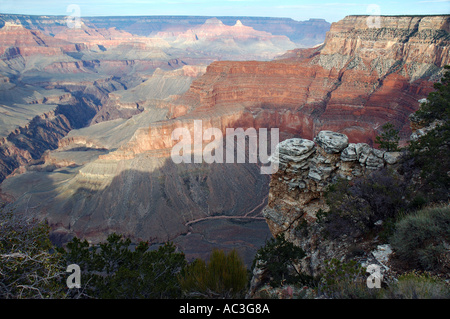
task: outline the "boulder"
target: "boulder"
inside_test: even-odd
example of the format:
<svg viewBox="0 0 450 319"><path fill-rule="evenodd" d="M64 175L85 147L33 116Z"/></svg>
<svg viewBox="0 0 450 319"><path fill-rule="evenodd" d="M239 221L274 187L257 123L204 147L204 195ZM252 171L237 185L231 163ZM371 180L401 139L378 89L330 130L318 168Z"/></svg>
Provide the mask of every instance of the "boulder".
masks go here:
<svg viewBox="0 0 450 319"><path fill-rule="evenodd" d="M331 154L340 152L345 149L348 145L348 138L345 134L329 131L322 131L313 139L319 146L323 148L325 152Z"/></svg>
<svg viewBox="0 0 450 319"><path fill-rule="evenodd" d="M357 145L353 143L351 143L342 151L341 156L341 160L345 162L346 161L356 161L357 159L357 155L355 146Z"/></svg>
<svg viewBox="0 0 450 319"><path fill-rule="evenodd" d="M278 144L275 152L269 159L273 164L278 164L282 167L288 163L292 162L297 164L297 168L302 168L306 167L302 163L314 153L315 149L314 150L315 145L313 141L308 140L299 138L294 138L283 141Z"/></svg>
<svg viewBox="0 0 450 319"><path fill-rule="evenodd" d="M368 144L364 143L359 143L355 145L355 148L357 156L358 161L362 164L365 164L369 155L370 155L372 149Z"/></svg>
<svg viewBox="0 0 450 319"><path fill-rule="evenodd" d="M385 152L384 155L384 159L386 162L387 163L391 165L395 164L399 161L402 154L401 152Z"/></svg>

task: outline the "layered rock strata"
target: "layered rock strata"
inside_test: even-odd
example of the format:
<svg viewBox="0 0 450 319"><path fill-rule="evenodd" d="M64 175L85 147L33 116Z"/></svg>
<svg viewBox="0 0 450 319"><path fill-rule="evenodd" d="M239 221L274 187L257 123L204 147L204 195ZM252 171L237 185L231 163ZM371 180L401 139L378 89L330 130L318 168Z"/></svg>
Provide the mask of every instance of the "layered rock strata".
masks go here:
<svg viewBox="0 0 450 319"><path fill-rule="evenodd" d="M449 16L413 17L380 17L379 27L372 27L367 23L369 16L350 16L332 25L324 44L315 48L292 51L283 58L268 62L245 61L241 62L220 61L209 64L206 74L194 82L188 92L171 107L185 112L178 112L177 116L189 113L201 117L202 111L217 112L234 108L243 109L244 116L248 116L253 127L279 127L281 131L311 139L321 130L330 130L346 134L354 141L372 144L384 123L391 122L399 129L402 141L406 141L411 132L407 116L419 108L418 100L423 98L433 90L433 84L442 74L444 65L449 63Z"/></svg>

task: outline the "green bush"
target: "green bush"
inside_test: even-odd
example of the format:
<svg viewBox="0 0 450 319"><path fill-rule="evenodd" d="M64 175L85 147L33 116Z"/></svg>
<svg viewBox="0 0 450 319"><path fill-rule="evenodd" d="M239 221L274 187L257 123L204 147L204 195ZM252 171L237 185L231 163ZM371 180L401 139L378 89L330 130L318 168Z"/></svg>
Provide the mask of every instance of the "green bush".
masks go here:
<svg viewBox="0 0 450 319"><path fill-rule="evenodd" d="M448 121L450 117L450 66L448 64L443 68L445 69L443 77L439 81L434 84L435 91L430 93L427 98L427 102L421 104L420 109L414 113L416 121L421 121L425 125L429 124L435 120L438 119L445 121Z"/></svg>
<svg viewBox="0 0 450 319"><path fill-rule="evenodd" d="M369 232L376 226L375 223L380 220L384 221L395 218L398 215L408 209L408 205L405 199L409 197L407 184L402 181L398 176L386 169L381 169L373 172L367 176L356 178L351 181L345 179L341 179L329 186L325 196L329 209L328 213L321 212L319 216L319 222L323 225L325 234L334 239L344 235L359 237Z"/></svg>
<svg viewBox="0 0 450 319"><path fill-rule="evenodd" d="M181 289L178 282L178 275L186 264L185 256L182 252L178 252L175 246L171 243L166 243L155 250L150 250L148 242L140 242L132 251L130 239L125 239L117 234L111 234L104 243L91 247L87 242L74 238L65 248L60 250L68 264L78 264L81 269L81 289L71 291L73 298L80 297L116 299L147 299L176 298L181 296Z"/></svg>
<svg viewBox="0 0 450 319"><path fill-rule="evenodd" d="M427 98L427 102L422 103L418 111L412 115L412 120L418 124L425 127L435 121L439 121L439 125L415 141L411 141L408 148L408 157L404 160L403 169L407 174L414 174L418 171L421 177L419 188L423 194L427 194L427 198L429 202L445 201L449 201L450 175L446 172L450 172L450 124L449 120L450 116L450 66L445 66L446 72L440 81L434 84L435 91L430 93Z"/></svg>
<svg viewBox="0 0 450 319"><path fill-rule="evenodd" d="M370 299L379 298L381 290L377 289L371 289L367 287L367 276L366 269L353 260L344 263L336 259L332 259L325 262L325 268L324 273L319 282L318 289L318 294L327 298L338 299Z"/></svg>
<svg viewBox="0 0 450 319"><path fill-rule="evenodd" d="M395 129L393 124L389 123L385 123L382 127L382 131L381 135L376 136L375 139L375 143L378 144L381 149L383 149L388 152L392 152L399 151L399 148L398 144L400 139L399 135L399 131Z"/></svg>
<svg viewBox="0 0 450 319"><path fill-rule="evenodd" d="M259 260L263 267L268 271L270 278L270 285L273 287L278 287L283 284L293 284L313 280L308 276L298 272L295 267L295 263L297 263L305 256L305 252L301 248L286 240L283 234L279 234L276 238L272 238L266 242L265 246L261 247L256 254L255 261Z"/></svg>
<svg viewBox="0 0 450 319"><path fill-rule="evenodd" d="M386 290L384 294L384 298L393 299L450 299L450 289L443 280L426 273L409 272L399 276L397 282L389 287L389 290Z"/></svg>
<svg viewBox="0 0 450 319"><path fill-rule="evenodd" d="M450 270L449 266L450 257L448 247L450 243L450 210L449 206L438 206L425 208L415 213L407 215L396 223L394 233L390 240L393 249L397 259L412 268L433 271L446 271Z"/></svg>
<svg viewBox="0 0 450 319"><path fill-rule="evenodd" d="M238 254L234 249L227 254L222 250L214 249L209 259L208 263L200 259L195 260L185 268L179 276L179 281L185 296L189 297L210 298L238 298L243 296L248 283L247 268Z"/></svg>

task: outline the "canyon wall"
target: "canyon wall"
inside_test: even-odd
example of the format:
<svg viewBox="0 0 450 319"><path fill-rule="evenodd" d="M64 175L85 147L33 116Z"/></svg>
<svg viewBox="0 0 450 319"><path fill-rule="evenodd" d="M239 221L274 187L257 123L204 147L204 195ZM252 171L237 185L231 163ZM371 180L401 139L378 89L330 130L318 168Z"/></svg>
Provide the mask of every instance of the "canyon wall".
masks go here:
<svg viewBox="0 0 450 319"><path fill-rule="evenodd" d="M31 117L30 121L19 119L16 120L11 123L7 123L11 131L5 131L0 142L0 181L2 181L10 174L20 167L39 159L47 150L57 148L60 139L73 129L79 128L87 125L99 109L99 102L102 97L100 93L94 94L94 92L89 93L85 86L82 88L86 90L67 92L52 95L42 96L35 99L29 99L27 103L23 107L19 107L18 112L26 110L26 107L37 107L44 104L45 108L39 108L44 112L40 114L25 114ZM4 96L4 92L0 89L0 94ZM10 107L9 114L14 114ZM16 89L17 94L23 93Z"/></svg>
<svg viewBox="0 0 450 319"><path fill-rule="evenodd" d="M368 28L367 23L368 16L350 16L333 24L324 45L312 49L296 50L290 52L283 58L268 62L247 61L237 62L220 61L210 64L205 75L194 81L189 91L172 105L179 119L184 113L201 118L203 113L226 112L233 108L244 109L244 118L247 114L251 121L247 124L256 127L279 127L284 132L311 139L321 130L331 130L344 133L354 142L365 142L372 145L375 137L384 123L391 122L399 129L402 140L406 140L410 133L408 115L419 107L418 100L425 97L433 89L432 85L442 74L443 66L449 62L449 41L448 26L449 16L417 17L396 18L392 17L381 17L380 28Z"/></svg>

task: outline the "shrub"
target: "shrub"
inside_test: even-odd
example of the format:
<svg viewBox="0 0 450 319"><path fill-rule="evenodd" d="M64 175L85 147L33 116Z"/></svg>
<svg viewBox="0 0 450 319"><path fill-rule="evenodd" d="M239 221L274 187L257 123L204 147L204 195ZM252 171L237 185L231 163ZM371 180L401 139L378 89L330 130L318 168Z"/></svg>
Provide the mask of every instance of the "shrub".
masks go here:
<svg viewBox="0 0 450 319"><path fill-rule="evenodd" d="M439 206L435 207L429 207L408 215L396 223L395 227L395 231L390 241L395 254L398 259L412 268L418 268L423 270L444 271L449 271L449 266L450 254L447 248L450 242L450 210L449 206Z"/></svg>
<svg viewBox="0 0 450 319"><path fill-rule="evenodd" d="M96 246L92 247L86 242L75 238L61 251L68 264L78 264L81 269L81 289L71 292L79 294L73 297L105 298L109 299L176 298L181 296L181 289L179 285L177 276L186 264L185 256L182 252L178 252L175 246L171 243L166 243L155 250L150 250L148 242L141 242L131 251L131 241L117 234L108 235L107 241Z"/></svg>
<svg viewBox="0 0 450 319"><path fill-rule="evenodd" d="M423 126L427 126L435 121L439 121L439 125L415 141L411 141L408 148L408 157L405 161L404 171L409 172L420 171L421 181L418 188L425 194L427 194L428 200L433 202L440 201L449 201L450 176L448 173L450 169L450 125L449 121L450 115L450 66L445 66L446 72L440 81L434 84L435 91L430 93L427 98L427 102L422 103L418 111L412 115L412 120Z"/></svg>
<svg viewBox="0 0 450 319"><path fill-rule="evenodd" d="M385 291L384 297L391 299L450 299L450 290L444 281L427 273L408 272L410 273L405 273L398 277L398 281L394 284L390 286L389 290Z"/></svg>
<svg viewBox="0 0 450 319"><path fill-rule="evenodd" d="M300 273L296 270L295 263L297 263L305 256L305 252L301 248L286 240L283 234L279 234L276 238L272 238L266 242L265 246L261 247L256 254L255 260L259 260L261 264L268 272L270 279L270 285L273 287L278 287L283 284L293 284L313 280L310 277Z"/></svg>
<svg viewBox="0 0 450 319"><path fill-rule="evenodd" d="M189 297L218 298L235 298L242 297L248 282L247 269L235 249L226 254L223 250L214 249L207 264L204 260L197 259L185 268L179 277L179 281L184 294Z"/></svg>
<svg viewBox="0 0 450 319"><path fill-rule="evenodd" d="M446 121L450 118L450 66L446 65L444 68L445 70L444 74L440 81L435 83L434 84L435 91L430 93L427 98L427 102L422 103L419 110L415 112L414 117L415 115L416 120L421 121L425 125L429 124L435 120L438 119Z"/></svg>
<svg viewBox="0 0 450 319"><path fill-rule="evenodd" d="M337 299L370 299L379 297L381 291L378 289L371 289L367 287L367 279L366 268L363 267L355 261L351 260L345 263L336 259L325 261L325 268L324 273L320 280L318 287L318 293L328 298Z"/></svg>
<svg viewBox="0 0 450 319"><path fill-rule="evenodd" d="M320 223L323 224L325 232L333 239L343 235L350 235L354 237L358 237L375 227L375 222L380 220L384 221L395 217L400 213L406 210L408 205L405 199L408 197L408 190L407 186L403 181L388 170L384 168L373 172L369 175L364 177L360 177L350 181L342 179L331 185L325 195L327 203L329 207L329 213L320 213Z"/></svg>
<svg viewBox="0 0 450 319"><path fill-rule="evenodd" d="M10 211L6 211L0 210L0 299L32 298L33 299L56 298L66 298L66 288L64 280L66 277L65 269L61 260L61 255L52 250L52 245L49 239L49 226L44 223L32 218L28 218L21 214L16 214Z"/></svg>

